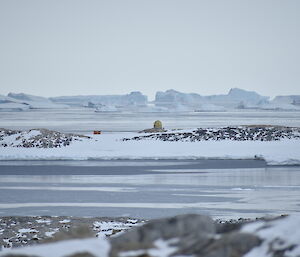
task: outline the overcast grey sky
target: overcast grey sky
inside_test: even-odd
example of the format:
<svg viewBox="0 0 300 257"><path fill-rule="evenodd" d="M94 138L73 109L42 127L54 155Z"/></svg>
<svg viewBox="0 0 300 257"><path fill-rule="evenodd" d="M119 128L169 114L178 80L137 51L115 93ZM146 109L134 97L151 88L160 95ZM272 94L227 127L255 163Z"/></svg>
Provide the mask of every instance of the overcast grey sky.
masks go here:
<svg viewBox="0 0 300 257"><path fill-rule="evenodd" d="M121 94L136 90L144 92L152 98L155 92L172 88L184 92L195 92L204 95L226 93L232 87L238 87L250 90L254 90L263 95L300 94L300 0L294 0L151 0L109 0L105 1L95 0L0 0L0 94L11 92L22 92L46 96L89 94Z"/></svg>

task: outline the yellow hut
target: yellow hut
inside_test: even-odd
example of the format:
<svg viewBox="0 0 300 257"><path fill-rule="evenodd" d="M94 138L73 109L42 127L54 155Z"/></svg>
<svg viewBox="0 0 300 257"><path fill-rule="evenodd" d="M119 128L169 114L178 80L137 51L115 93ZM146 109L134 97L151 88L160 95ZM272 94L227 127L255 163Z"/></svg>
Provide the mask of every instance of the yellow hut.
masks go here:
<svg viewBox="0 0 300 257"><path fill-rule="evenodd" d="M162 129L162 122L160 120L156 120L154 123L154 129Z"/></svg>

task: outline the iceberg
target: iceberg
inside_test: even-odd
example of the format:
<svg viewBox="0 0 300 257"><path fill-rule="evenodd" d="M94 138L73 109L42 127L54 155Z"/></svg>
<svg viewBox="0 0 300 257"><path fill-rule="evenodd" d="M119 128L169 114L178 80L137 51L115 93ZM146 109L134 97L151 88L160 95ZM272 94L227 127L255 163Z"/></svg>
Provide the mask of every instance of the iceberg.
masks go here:
<svg viewBox="0 0 300 257"><path fill-rule="evenodd" d="M140 92L136 91L125 95L90 95L68 96L51 97L50 100L56 103L69 105L70 106L75 106L79 107L88 106L114 106L118 107L137 106L146 106L148 101L147 97Z"/></svg>
<svg viewBox="0 0 300 257"><path fill-rule="evenodd" d="M68 108L68 106L67 105L54 103L50 100L49 99L44 97L31 95L22 93L9 93L8 96L11 99L16 103L27 105L29 106L29 109L59 109Z"/></svg>
<svg viewBox="0 0 300 257"><path fill-rule="evenodd" d="M21 111L28 110L30 106L28 104L17 101L14 99L6 96L0 95L0 111Z"/></svg>
<svg viewBox="0 0 300 257"><path fill-rule="evenodd" d="M202 96L198 94L192 93L183 93L176 91L172 89L164 92L156 92L155 103L156 105L166 107L170 109L178 109L178 106L185 106L186 109L198 111L224 111L229 108L229 109L233 109L238 108L243 102L243 106L252 105L256 106L260 103L268 102L268 97L259 95L256 92L248 91L236 88L231 88L227 95L222 95Z"/></svg>
<svg viewBox="0 0 300 257"><path fill-rule="evenodd" d="M262 96L257 93L253 91L249 91L237 88L234 88L230 89L227 95L217 95L207 96L206 98L209 102L213 104L222 106L226 108L236 109L259 108L259 104L266 103L270 102L269 101L269 97L265 96Z"/></svg>

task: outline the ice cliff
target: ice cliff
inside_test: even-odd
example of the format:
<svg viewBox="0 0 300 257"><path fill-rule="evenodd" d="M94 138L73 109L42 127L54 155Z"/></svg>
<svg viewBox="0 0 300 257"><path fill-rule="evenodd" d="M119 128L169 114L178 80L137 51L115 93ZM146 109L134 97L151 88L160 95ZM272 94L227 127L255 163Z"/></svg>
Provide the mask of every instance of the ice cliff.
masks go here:
<svg viewBox="0 0 300 257"><path fill-rule="evenodd" d="M171 89L164 92L158 91L153 102L149 102L147 96L137 91L122 95L93 95L61 96L48 98L20 93L10 93L6 96L0 96L0 111L21 111L31 109L58 109L72 107L85 107L94 109L98 112L118 112L122 111L141 112L169 112L210 111L222 111L238 109L276 110L300 111L300 95L278 96L271 100L267 96L263 96L253 91L249 91L237 88L231 88L227 94L204 96L194 93L184 93Z"/></svg>
<svg viewBox="0 0 300 257"><path fill-rule="evenodd" d="M138 106L142 106L146 105L148 101L147 96L143 95L142 93L137 91L138 92L132 92L128 94L124 95L97 95L75 96L63 96L50 98L53 102L62 104L66 104L72 106L86 106L95 107L100 106L117 107Z"/></svg>

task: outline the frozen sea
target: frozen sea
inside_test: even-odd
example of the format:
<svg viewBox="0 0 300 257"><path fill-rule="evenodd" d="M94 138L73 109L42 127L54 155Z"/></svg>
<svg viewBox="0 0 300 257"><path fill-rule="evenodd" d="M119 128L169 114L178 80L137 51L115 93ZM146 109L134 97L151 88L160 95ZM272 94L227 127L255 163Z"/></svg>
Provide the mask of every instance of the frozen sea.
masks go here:
<svg viewBox="0 0 300 257"><path fill-rule="evenodd" d="M79 109L47 110L34 110L19 112L0 112L0 127L16 129L46 128L66 132L89 133L94 130L101 130L105 132L133 132L142 130L153 126L153 122L158 119L162 121L164 127L168 129L185 129L203 127L214 127L234 125L265 124L292 126L300 127L300 112L276 111L261 111L249 110L239 111L217 112L192 112L170 113L131 113L127 112L119 113L110 112L104 113L97 113L92 109Z"/></svg>
<svg viewBox="0 0 300 257"><path fill-rule="evenodd" d="M267 166L263 161L247 160L145 160L133 161L61 161L45 162L41 161L29 162L24 161L16 162L10 161L0 162L0 216L21 215L56 215L79 216L128 216L140 218L154 218L186 213L198 213L226 219L244 217L255 217L293 213L298 213L300 209L300 166L283 167Z"/></svg>
<svg viewBox="0 0 300 257"><path fill-rule="evenodd" d="M83 216L128 216L142 218L154 218L184 213L200 213L222 218L254 217L294 213L300 213L300 166L268 166L262 161L232 160L159 160L117 161L0 161L0 216L23 215L60 215ZM152 126L154 120L161 120L165 128L171 129L176 128L216 127L232 125L269 124L300 127L300 112L244 111L234 112L152 113L96 113L90 109L69 109L67 110L33 110L26 112L0 112L0 127L15 129L46 128L67 132L74 132L88 134L95 129L110 133L141 130Z"/></svg>

